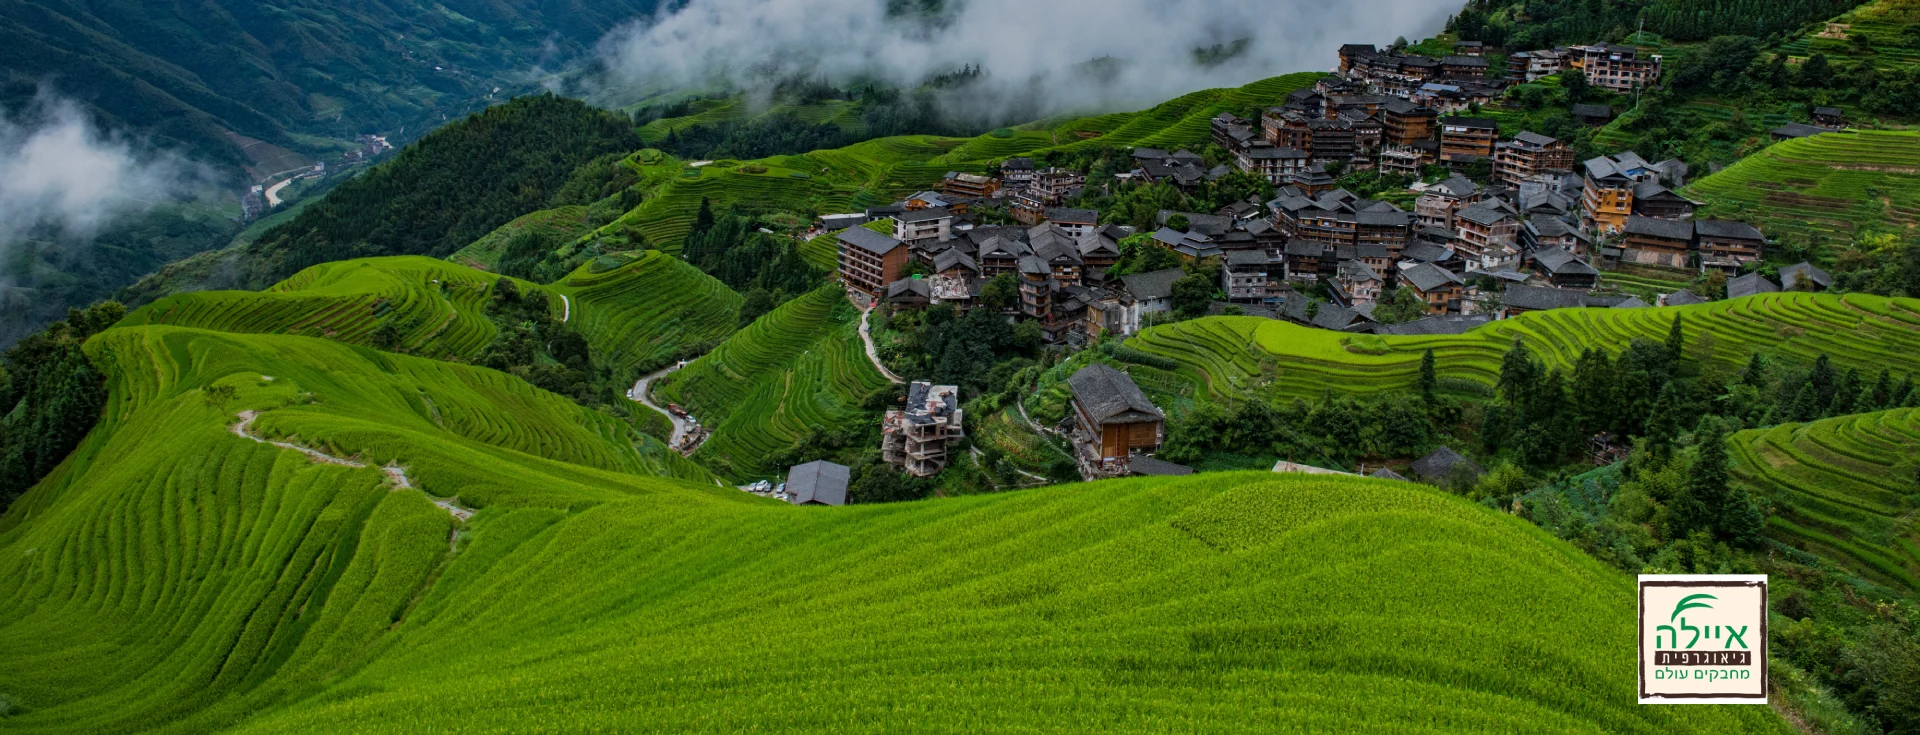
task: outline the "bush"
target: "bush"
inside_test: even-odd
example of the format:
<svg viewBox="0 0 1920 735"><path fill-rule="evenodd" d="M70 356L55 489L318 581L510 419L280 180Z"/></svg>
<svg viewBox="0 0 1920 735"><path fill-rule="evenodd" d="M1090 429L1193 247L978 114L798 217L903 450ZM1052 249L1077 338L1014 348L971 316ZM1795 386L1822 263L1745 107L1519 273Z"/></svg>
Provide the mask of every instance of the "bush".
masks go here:
<svg viewBox="0 0 1920 735"><path fill-rule="evenodd" d="M749 174L765 174L769 170L766 166L757 164L750 164L739 167L737 170L742 173Z"/></svg>
<svg viewBox="0 0 1920 735"><path fill-rule="evenodd" d="M1174 370L1178 368L1178 363L1174 360L1149 353L1122 345L1117 345L1111 349L1111 355L1117 360L1124 362L1146 366L1164 370Z"/></svg>
<svg viewBox="0 0 1920 735"><path fill-rule="evenodd" d="M1014 137L1014 131L1010 128L1000 128L994 130L990 133L992 137L1003 139Z"/></svg>

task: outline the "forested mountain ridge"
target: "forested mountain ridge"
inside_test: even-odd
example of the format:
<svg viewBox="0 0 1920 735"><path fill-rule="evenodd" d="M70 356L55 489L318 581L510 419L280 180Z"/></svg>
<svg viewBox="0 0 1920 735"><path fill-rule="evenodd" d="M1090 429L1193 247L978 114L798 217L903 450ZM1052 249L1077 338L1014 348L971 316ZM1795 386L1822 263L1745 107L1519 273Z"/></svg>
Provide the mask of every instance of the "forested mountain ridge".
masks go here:
<svg viewBox="0 0 1920 735"><path fill-rule="evenodd" d="M1470 0L1448 25L1463 38L1515 49L1621 40L1641 29L1675 41L1699 41L1721 35L1744 35L1760 37L1791 32L1804 24L1829 19L1862 4L1859 0L1628 0L1624 2L1595 0Z"/></svg>
<svg viewBox="0 0 1920 735"><path fill-rule="evenodd" d="M635 150L642 145L625 115L593 109L576 100L538 94L499 105L442 128L367 173L345 183L288 222L264 233L256 242L178 262L122 292L122 299L137 304L170 293L211 288L260 289L313 265L336 260L383 255L446 256L524 214L545 208L579 168L598 157Z"/></svg>
<svg viewBox="0 0 1920 735"><path fill-rule="evenodd" d="M197 160L231 169L248 163L229 131L282 146L310 149L325 142L306 137L339 138L431 124L481 105L495 87L524 90L532 86L526 73L544 65L550 68L582 54L615 25L653 11L656 0L563 0L559 2L455 0L439 3L393 0L346 4L316 0L280 0L181 4L72 0L0 0L0 107L19 108L45 83L84 103L106 125L189 151Z"/></svg>

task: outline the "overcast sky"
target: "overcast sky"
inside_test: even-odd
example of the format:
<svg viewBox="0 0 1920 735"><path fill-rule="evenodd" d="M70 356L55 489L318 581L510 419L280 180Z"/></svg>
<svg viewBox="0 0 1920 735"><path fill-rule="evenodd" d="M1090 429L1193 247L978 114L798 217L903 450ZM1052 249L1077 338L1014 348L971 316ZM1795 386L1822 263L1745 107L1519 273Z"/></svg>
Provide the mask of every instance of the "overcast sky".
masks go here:
<svg viewBox="0 0 1920 735"><path fill-rule="evenodd" d="M31 232L74 241L88 239L117 218L149 208L152 203L196 183L204 170L175 157L147 152L124 137L98 129L72 101L44 91L27 110L10 118L0 109L0 250Z"/></svg>
<svg viewBox="0 0 1920 735"><path fill-rule="evenodd" d="M899 84L913 84L930 74L974 64L984 67L1001 89L1042 98L1053 110L1094 106L1118 108L1139 107L1207 87L1232 86L1293 71L1325 70L1336 64L1335 50L1345 42L1385 44L1402 35L1415 39L1436 33L1457 3L1415 0L949 0L944 24L886 17L886 0L691 0L611 34L602 44L602 54L619 84L700 83L720 72L741 80L746 69L774 60L787 70L813 69L836 81L872 76ZM1124 75L1103 89L1068 71L1081 62L1109 56L1127 60ZM1249 51L1232 61L1209 69L1194 64L1192 50L1242 38L1252 41Z"/></svg>

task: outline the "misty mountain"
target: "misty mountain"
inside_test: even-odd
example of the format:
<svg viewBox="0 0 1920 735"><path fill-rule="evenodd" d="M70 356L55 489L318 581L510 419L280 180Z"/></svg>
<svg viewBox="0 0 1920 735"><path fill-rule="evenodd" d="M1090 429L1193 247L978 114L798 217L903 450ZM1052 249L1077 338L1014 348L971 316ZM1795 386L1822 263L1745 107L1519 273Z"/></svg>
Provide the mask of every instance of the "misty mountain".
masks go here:
<svg viewBox="0 0 1920 735"><path fill-rule="evenodd" d="M336 138L433 124L476 108L496 86L506 95L536 88L539 69L555 69L583 56L612 28L653 11L658 0L374 0L349 3L332 0L213 0L199 3L152 3L123 0L0 0L0 107L16 111L27 106L44 84L80 102L104 127L128 132L232 173L250 161L229 132L292 149L312 151L321 143L301 136Z"/></svg>

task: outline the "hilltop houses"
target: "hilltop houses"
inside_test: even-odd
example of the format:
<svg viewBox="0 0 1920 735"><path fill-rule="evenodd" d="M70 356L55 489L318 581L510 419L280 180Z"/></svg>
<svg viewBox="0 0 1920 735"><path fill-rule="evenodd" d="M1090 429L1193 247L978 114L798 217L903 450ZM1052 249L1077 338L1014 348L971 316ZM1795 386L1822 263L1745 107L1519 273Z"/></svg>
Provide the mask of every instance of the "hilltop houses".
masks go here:
<svg viewBox="0 0 1920 735"><path fill-rule="evenodd" d="M1069 378L1076 438L1091 449L1102 465L1124 464L1132 455L1150 453L1158 449L1165 439L1165 415L1145 395L1128 375L1103 364L1094 364L1078 371Z"/></svg>
<svg viewBox="0 0 1920 735"><path fill-rule="evenodd" d="M882 460L916 477L930 477L939 473L948 465L950 451L965 435L958 386L936 386L924 381L916 381L909 385L906 404L903 409L886 411L882 424Z"/></svg>

